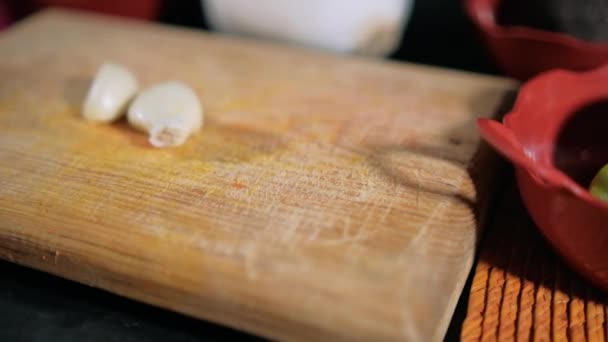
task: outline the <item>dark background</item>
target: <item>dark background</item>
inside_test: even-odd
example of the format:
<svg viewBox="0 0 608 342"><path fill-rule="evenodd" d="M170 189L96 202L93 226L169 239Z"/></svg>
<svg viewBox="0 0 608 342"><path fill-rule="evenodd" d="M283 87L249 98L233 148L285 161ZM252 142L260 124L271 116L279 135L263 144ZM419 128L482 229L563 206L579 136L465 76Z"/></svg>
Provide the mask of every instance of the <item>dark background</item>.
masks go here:
<svg viewBox="0 0 608 342"><path fill-rule="evenodd" d="M110 342L115 341L128 342L151 341L217 341L230 339L253 340L258 338L228 328L197 320L131 301L108 293L19 266L0 261L0 341L89 341ZM417 0L401 46L390 58L399 60L477 72L496 74L497 70L490 61L484 50L472 25L466 16L460 0ZM165 23L203 29L208 29L199 1L168 1L163 6L159 20ZM445 340L458 340L462 322L465 316L470 284L469 280L461 298Z"/></svg>

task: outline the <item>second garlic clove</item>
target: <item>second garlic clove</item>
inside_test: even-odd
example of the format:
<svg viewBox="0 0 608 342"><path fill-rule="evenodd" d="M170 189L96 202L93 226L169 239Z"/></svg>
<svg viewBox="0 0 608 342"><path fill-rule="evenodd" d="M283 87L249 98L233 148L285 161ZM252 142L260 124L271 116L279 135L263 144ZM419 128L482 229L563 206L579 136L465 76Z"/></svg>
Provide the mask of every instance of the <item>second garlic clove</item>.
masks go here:
<svg viewBox="0 0 608 342"><path fill-rule="evenodd" d="M191 134L201 129L203 122L203 110L199 100L192 88L180 82L171 81L152 86L142 91L131 104L128 111L128 122L135 128L148 133L150 144L158 148L182 145Z"/></svg>
<svg viewBox="0 0 608 342"><path fill-rule="evenodd" d="M125 113L129 102L135 95L139 87L138 83L134 75L126 68L120 65L111 63L104 63L98 70L89 90L83 106L83 115L85 119L98 122L110 122L116 120Z"/></svg>

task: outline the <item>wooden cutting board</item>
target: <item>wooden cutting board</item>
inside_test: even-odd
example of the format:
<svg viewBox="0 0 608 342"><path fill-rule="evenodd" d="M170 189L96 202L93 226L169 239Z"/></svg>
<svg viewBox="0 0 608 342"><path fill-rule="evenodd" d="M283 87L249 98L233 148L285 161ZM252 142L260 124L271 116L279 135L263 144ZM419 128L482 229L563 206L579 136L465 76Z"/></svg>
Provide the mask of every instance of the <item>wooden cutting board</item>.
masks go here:
<svg viewBox="0 0 608 342"><path fill-rule="evenodd" d="M62 11L48 11L0 35L0 257L151 304L273 338L301 340L441 340L470 267L497 165L493 154L479 144L474 119L494 114L516 84L508 80L418 66L337 56L216 35ZM172 78L189 83L202 99L206 111L205 128L180 148L160 150L149 147L146 137L124 124L96 125L80 119L80 106L92 75L105 60L124 64L134 71L144 86Z"/></svg>

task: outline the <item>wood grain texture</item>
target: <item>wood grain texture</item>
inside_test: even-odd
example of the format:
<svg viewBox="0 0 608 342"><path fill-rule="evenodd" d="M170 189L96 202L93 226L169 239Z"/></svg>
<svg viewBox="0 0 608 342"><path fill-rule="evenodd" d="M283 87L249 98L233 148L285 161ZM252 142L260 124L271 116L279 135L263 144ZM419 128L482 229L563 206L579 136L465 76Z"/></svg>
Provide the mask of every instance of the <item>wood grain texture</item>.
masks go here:
<svg viewBox="0 0 608 342"><path fill-rule="evenodd" d="M429 341L442 339L473 259L479 228L484 219L496 164L493 152L481 147L473 120L493 114L516 84L508 80L417 66L337 56L178 29L52 10L40 15L0 35L0 190L0 257L138 300L274 338L294 340L340 339ZM80 106L91 76L104 61L120 62L133 70L144 86L170 78L188 82L201 97L206 111L205 128L180 148L159 150L149 147L144 136L124 124L96 125L80 120Z"/></svg>
<svg viewBox="0 0 608 342"><path fill-rule="evenodd" d="M516 187L513 183L509 188L502 205L489 227L481 244L480 259L476 267L469 299L468 312L462 328L462 341L494 340L507 341L605 341L608 337L607 331L608 295L592 287L568 268L547 244L527 215L519 197Z"/></svg>

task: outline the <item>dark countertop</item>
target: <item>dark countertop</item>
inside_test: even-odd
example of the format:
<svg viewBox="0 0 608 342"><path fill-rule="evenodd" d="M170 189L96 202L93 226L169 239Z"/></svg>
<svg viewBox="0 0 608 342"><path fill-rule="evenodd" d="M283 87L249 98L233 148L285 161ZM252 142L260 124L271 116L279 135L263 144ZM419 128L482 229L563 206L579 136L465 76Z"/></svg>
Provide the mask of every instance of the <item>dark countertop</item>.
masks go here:
<svg viewBox="0 0 608 342"><path fill-rule="evenodd" d="M109 293L6 262L0 260L0 272L3 280L0 284L0 341L92 341L106 342L117 341L126 342L149 341L217 341L230 339L247 340L256 340L256 337L221 326L187 317L132 301ZM405 61L485 73L496 73L496 69L490 63L479 41L476 33L463 12L460 1L429 0L418 0L400 48L391 58ZM206 29L198 1L171 1L164 12L162 22ZM465 317L470 281L468 281L445 340L456 340L460 334L460 328Z"/></svg>

